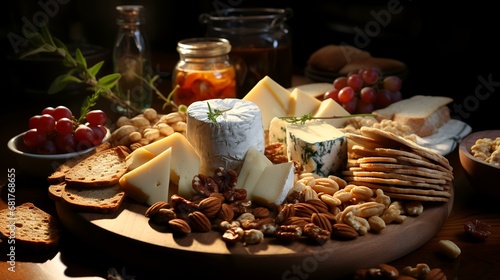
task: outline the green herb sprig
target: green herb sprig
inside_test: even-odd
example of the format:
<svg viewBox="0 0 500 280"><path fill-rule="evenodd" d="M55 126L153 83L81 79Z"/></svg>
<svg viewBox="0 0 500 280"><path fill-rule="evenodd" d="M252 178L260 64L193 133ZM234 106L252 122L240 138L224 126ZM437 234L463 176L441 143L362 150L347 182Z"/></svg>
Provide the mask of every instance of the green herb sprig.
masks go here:
<svg viewBox="0 0 500 280"><path fill-rule="evenodd" d="M344 116L338 116L318 117L313 117L312 113L309 113L298 117L296 116L292 116L280 117L280 119L282 119L290 123L295 124L304 124L308 121L310 120L321 119L338 119L342 118L363 117L375 117L375 115L373 114L355 114Z"/></svg>
<svg viewBox="0 0 500 280"><path fill-rule="evenodd" d="M217 117L222 116L224 112L218 109L212 109L209 102L207 102L208 109L207 116L209 120L210 120L215 124L217 124Z"/></svg>

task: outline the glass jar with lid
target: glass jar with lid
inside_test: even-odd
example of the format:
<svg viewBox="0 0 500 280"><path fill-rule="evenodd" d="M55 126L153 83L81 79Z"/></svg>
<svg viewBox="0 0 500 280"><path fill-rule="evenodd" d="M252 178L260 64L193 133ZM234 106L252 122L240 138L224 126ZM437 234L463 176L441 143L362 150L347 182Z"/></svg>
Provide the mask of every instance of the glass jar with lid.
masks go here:
<svg viewBox="0 0 500 280"><path fill-rule="evenodd" d="M293 70L291 40L291 34L286 21L291 18L293 13L291 9L269 8L229 8L199 15L200 22L206 25L206 37L218 37L228 39L232 46L230 57L237 73L237 96L242 99L263 77L268 76L284 87L291 87Z"/></svg>
<svg viewBox="0 0 500 280"><path fill-rule="evenodd" d="M236 90L235 69L231 62L228 55L231 49L231 45L228 40L222 38L208 37L206 38L192 38L179 41L177 45L177 50L179 54L179 59L172 73L172 83L173 87L178 87L173 95L173 99L176 104L189 106L192 102L220 98L236 98Z"/></svg>

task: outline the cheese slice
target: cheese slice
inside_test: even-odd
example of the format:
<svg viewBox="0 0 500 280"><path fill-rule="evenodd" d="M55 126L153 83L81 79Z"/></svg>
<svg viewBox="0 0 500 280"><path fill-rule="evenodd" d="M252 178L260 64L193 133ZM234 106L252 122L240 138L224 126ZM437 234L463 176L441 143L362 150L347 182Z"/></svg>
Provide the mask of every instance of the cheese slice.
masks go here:
<svg viewBox="0 0 500 280"><path fill-rule="evenodd" d="M296 116L298 117L307 114L315 112L319 108L321 104L320 100L313 96L308 94L299 88L295 88L290 95L291 96L289 109L288 114L290 116Z"/></svg>
<svg viewBox="0 0 500 280"><path fill-rule="evenodd" d="M201 160L196 152L185 136L178 132L177 132L144 146L133 151L128 157L129 160L133 168L128 167L130 170L136 168L152 158L151 155L155 156L160 154L171 147L173 160L170 165L170 177L171 183L178 187L175 192L179 195L188 198L194 193L192 186L192 180L194 176L199 174L200 170Z"/></svg>
<svg viewBox="0 0 500 280"><path fill-rule="evenodd" d="M274 164L265 168L250 195L257 204L259 204L271 207L277 207L283 203L286 199L295 182L294 165L291 161L286 163Z"/></svg>
<svg viewBox="0 0 500 280"><path fill-rule="evenodd" d="M169 201L170 167L172 160L172 148L170 148L138 167L126 173L120 178L119 182L121 186L126 192L127 196L135 200L140 203L144 203L151 205L160 201Z"/></svg>
<svg viewBox="0 0 500 280"><path fill-rule="evenodd" d="M261 152L253 147L250 147L247 152L243 163L242 168L238 176L236 188L243 189L247 190L247 198L251 200L254 198L252 194L255 187L265 168L274 164Z"/></svg>
<svg viewBox="0 0 500 280"><path fill-rule="evenodd" d="M146 162L150 160L157 155L147 150L143 147L142 147L135 150L126 157L126 163L129 171L134 169L140 166Z"/></svg>
<svg viewBox="0 0 500 280"><path fill-rule="evenodd" d="M343 116L350 116L350 113L347 111L339 104L335 100L328 98L321 101L320 107L313 114L314 117L322 117ZM335 118L333 119L324 119L324 121L338 128L343 128L347 119L345 118Z"/></svg>
<svg viewBox="0 0 500 280"><path fill-rule="evenodd" d="M311 121L304 124L294 124L287 127L287 155L289 160L297 161L303 168L303 172L308 172L316 174L323 177L334 174L338 175L345 165L347 158L347 140L345 134L341 131L328 123L321 121Z"/></svg>
<svg viewBox="0 0 500 280"><path fill-rule="evenodd" d="M262 120L263 128L267 130L273 117L280 117L285 116L288 114L290 103L290 92L266 75L251 89L243 99L244 100L252 102L258 106L262 113Z"/></svg>

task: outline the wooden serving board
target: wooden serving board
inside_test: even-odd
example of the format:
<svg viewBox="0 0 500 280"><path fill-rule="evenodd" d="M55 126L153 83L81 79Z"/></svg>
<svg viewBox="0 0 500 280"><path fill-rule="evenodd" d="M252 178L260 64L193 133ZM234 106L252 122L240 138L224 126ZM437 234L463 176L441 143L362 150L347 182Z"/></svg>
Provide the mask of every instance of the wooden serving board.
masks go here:
<svg viewBox="0 0 500 280"><path fill-rule="evenodd" d="M402 224L391 224L379 234L369 233L354 240L346 241L329 240L325 245L316 245L298 241L287 244L280 243L270 237L260 244L245 246L241 244L227 245L221 238L221 232L213 231L206 233L192 233L184 237L178 237L164 229L149 223L149 219L144 216L147 207L126 199L118 212L114 214L77 213L60 202L56 202L57 213L65 227L75 235L124 261L143 268L160 271L167 271L171 268L192 266L193 270L187 272L189 276L195 276L199 272L205 276L209 272L225 271L224 275L230 271L238 272L236 279L304 279L306 275L310 279L336 279L344 277L359 268L374 267L381 263L388 263L418 248L434 236L448 217L453 203L453 197L448 203L426 203L422 214L416 217L408 217Z"/></svg>

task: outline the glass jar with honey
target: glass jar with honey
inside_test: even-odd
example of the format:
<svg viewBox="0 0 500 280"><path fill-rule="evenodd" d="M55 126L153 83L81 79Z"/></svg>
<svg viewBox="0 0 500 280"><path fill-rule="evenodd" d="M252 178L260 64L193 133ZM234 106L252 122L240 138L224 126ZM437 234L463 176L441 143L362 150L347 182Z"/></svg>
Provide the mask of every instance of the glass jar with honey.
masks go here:
<svg viewBox="0 0 500 280"><path fill-rule="evenodd" d="M179 41L177 45L177 49L180 58L175 67L172 74L172 81L173 87L179 86L173 95L173 99L176 104L188 106L193 102L211 99L236 98L236 87L235 68L231 63L228 55L231 49L231 46L228 40L221 38L204 37L202 38L192 38Z"/></svg>

